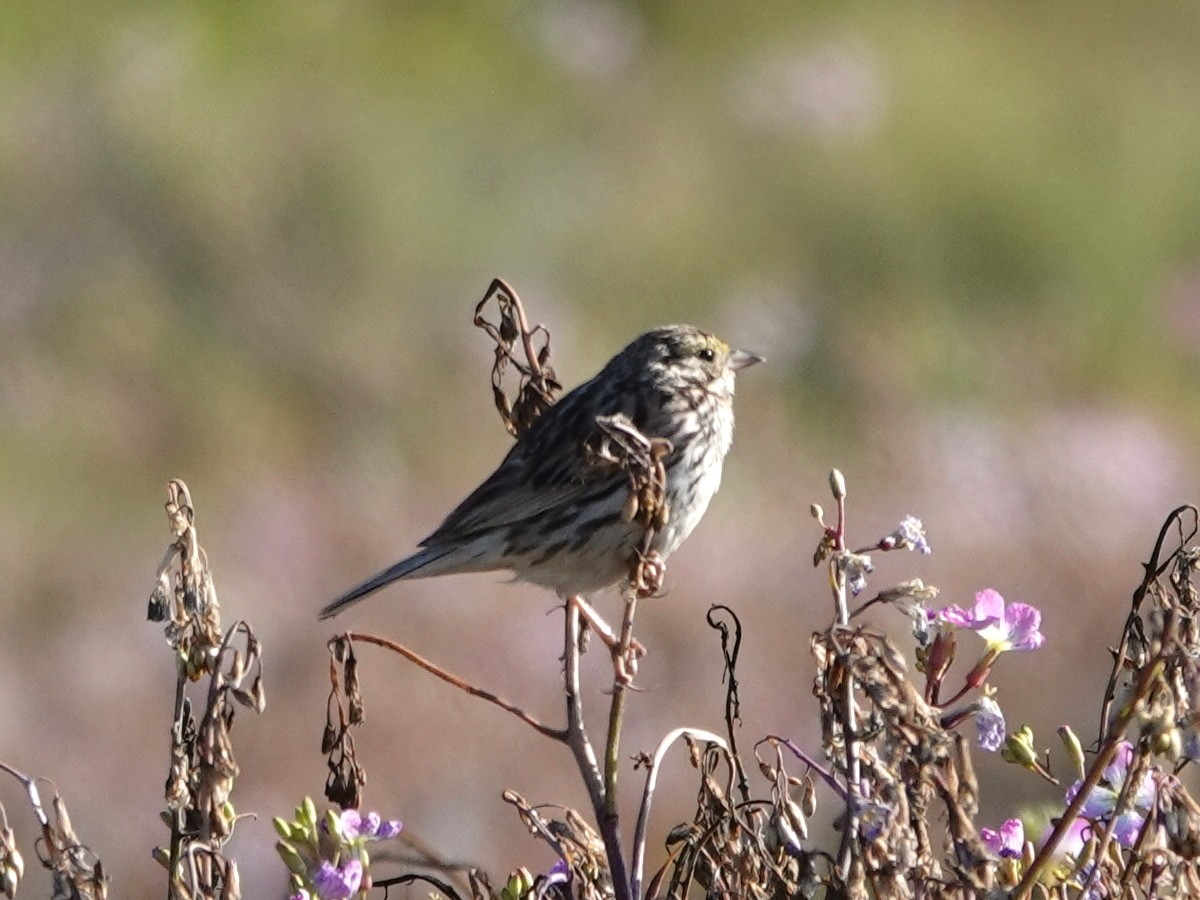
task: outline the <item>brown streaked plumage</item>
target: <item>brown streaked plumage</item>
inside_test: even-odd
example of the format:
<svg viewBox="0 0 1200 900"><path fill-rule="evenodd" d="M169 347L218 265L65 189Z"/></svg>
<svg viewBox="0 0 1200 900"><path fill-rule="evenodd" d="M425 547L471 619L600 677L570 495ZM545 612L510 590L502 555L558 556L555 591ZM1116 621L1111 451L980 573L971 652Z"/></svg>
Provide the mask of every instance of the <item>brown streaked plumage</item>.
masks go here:
<svg viewBox="0 0 1200 900"><path fill-rule="evenodd" d="M422 549L349 590L321 610L321 619L330 617L395 580L455 573L511 569L519 579L550 587L563 596L585 595L614 584L628 576L631 558L643 534L643 526L622 516L629 484L626 474L589 465L585 443L597 433L596 417L623 413L646 437L670 439L673 449L666 458L668 519L651 546L664 559L684 541L698 523L719 486L723 461L732 441L735 372L762 359L755 354L733 349L711 334L689 325L673 325L647 332L634 340L595 376L552 405L515 444L497 469L420 544Z"/></svg>

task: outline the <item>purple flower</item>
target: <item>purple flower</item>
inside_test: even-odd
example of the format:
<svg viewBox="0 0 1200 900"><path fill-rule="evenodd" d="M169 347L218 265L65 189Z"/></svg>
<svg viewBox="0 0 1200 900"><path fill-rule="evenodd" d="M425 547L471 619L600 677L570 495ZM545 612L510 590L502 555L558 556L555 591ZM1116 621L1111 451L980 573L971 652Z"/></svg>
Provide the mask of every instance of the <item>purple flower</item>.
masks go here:
<svg viewBox="0 0 1200 900"><path fill-rule="evenodd" d="M339 816L339 829L343 838L348 841L362 839L371 841L393 838L399 834L403 826L398 820L383 821L377 813L371 812L364 816L354 809L346 809Z"/></svg>
<svg viewBox="0 0 1200 900"><path fill-rule="evenodd" d="M554 864L544 875L545 880L544 885L569 884L571 877L571 869L566 860L560 858Z"/></svg>
<svg viewBox="0 0 1200 900"><path fill-rule="evenodd" d="M980 828L980 836L989 850L1002 858L1021 859L1025 842L1023 825L1020 819L1012 818L1005 821L998 831L986 827Z"/></svg>
<svg viewBox="0 0 1200 900"><path fill-rule="evenodd" d="M1094 831L1092 824L1085 819L1079 818L1072 822L1053 851L1053 855L1057 860L1068 856L1077 858L1083 850L1086 843L1092 836ZM1045 829L1040 842L1044 845L1052 833L1054 825L1050 825Z"/></svg>
<svg viewBox="0 0 1200 900"><path fill-rule="evenodd" d="M848 586L855 597L866 587L866 576L875 570L869 555L846 553L839 558L839 566L845 575Z"/></svg>
<svg viewBox="0 0 1200 900"><path fill-rule="evenodd" d="M1052 851L1054 859L1060 862L1066 859L1078 860L1083 852L1087 843L1095 836L1095 830L1092 824L1085 819L1080 818L1073 821ZM1090 878L1096 863L1092 860L1075 869L1070 881L1073 886L1080 887L1090 882L1092 886L1086 891L1079 894L1080 900L1104 900L1109 894L1101 879L1092 883ZM1046 844L1055 827L1050 824L1041 837L1041 843Z"/></svg>
<svg viewBox="0 0 1200 900"><path fill-rule="evenodd" d="M1103 783L1094 787L1088 795L1081 809L1081 816L1089 821L1100 823L1110 820L1117 807L1117 802L1126 780L1133 760L1133 745L1126 741L1120 744L1113 760L1104 770ZM1146 815L1153 807L1157 789L1156 780L1151 772L1146 771L1132 794L1130 805L1118 815L1113 827L1113 837L1122 846L1131 848L1144 824ZM1067 791L1066 799L1069 804L1083 785L1082 780L1076 780Z"/></svg>
<svg viewBox="0 0 1200 900"><path fill-rule="evenodd" d="M998 704L989 697L984 697L978 701L975 720L978 731L978 743L981 748L989 752L996 752L1004 744L1006 736L1006 723L1002 712Z"/></svg>
<svg viewBox="0 0 1200 900"><path fill-rule="evenodd" d="M994 589L986 589L976 594L974 607L970 611L957 606L949 606L940 611L939 617L942 622L957 627L976 631L987 643L989 651L996 653L1012 650L1029 650L1038 648L1044 643L1044 637L1040 631L1040 611L1035 607L1022 603L1006 603L1003 597Z"/></svg>
<svg viewBox="0 0 1200 900"><path fill-rule="evenodd" d="M925 536L923 523L918 519L910 515L905 517L894 531L880 542L880 546L883 550L896 548L913 550L925 555L932 553Z"/></svg>
<svg viewBox="0 0 1200 900"><path fill-rule="evenodd" d="M380 823L375 832L374 839L379 840L391 839L399 835L403 828L403 823L398 820L385 820Z"/></svg>
<svg viewBox="0 0 1200 900"><path fill-rule="evenodd" d="M863 840L870 842L877 840L882 834L894 816L894 809L879 802L862 798L857 807L859 819L859 833Z"/></svg>
<svg viewBox="0 0 1200 900"><path fill-rule="evenodd" d="M311 881L320 900L347 900L359 891L363 876L363 866L359 859L353 858L346 861L339 867L328 861L322 861L317 871L312 874Z"/></svg>

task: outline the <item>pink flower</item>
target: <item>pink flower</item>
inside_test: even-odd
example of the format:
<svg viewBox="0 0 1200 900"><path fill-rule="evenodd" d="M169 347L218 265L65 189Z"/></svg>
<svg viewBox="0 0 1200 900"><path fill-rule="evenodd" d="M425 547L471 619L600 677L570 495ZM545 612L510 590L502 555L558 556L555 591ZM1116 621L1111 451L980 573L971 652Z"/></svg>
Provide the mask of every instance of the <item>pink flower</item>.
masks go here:
<svg viewBox="0 0 1200 900"><path fill-rule="evenodd" d="M322 861L319 868L312 876L312 883L320 900L347 900L359 891L363 876L363 865L357 858L348 860L339 867L328 861Z"/></svg>
<svg viewBox="0 0 1200 900"><path fill-rule="evenodd" d="M370 840L380 840L387 839L397 836L403 828L402 823L396 820L383 821L378 813L370 812L364 816L357 809L346 809L340 814L339 825L342 837L349 841L361 839Z"/></svg>
<svg viewBox="0 0 1200 900"><path fill-rule="evenodd" d="M1093 822L1102 823L1110 819L1117 808L1119 798L1133 760L1133 745L1125 740L1120 745L1112 762L1105 768L1103 781L1089 792L1081 810L1082 817ZM1131 795L1130 805L1117 816L1113 829L1113 837L1122 846L1131 848L1144 825L1146 816L1154 806L1158 787L1154 774L1150 771L1144 771L1140 781ZM1067 791L1066 800L1070 804L1084 783L1080 780L1076 780Z"/></svg>
<svg viewBox="0 0 1200 900"><path fill-rule="evenodd" d="M1012 818L1005 821L999 831L984 827L980 829L980 836L990 851L1003 858L1019 859L1022 855L1025 841L1023 825L1020 819Z"/></svg>
<svg viewBox="0 0 1200 900"><path fill-rule="evenodd" d="M1040 631L1040 611L1031 605L1020 603L1006 603L1003 597L994 589L986 589L976 594L974 607L969 610L956 606L945 607L939 614L940 621L950 625L975 631L987 642L989 651L996 654L1009 650L1029 650L1038 648L1044 643L1044 637Z"/></svg>

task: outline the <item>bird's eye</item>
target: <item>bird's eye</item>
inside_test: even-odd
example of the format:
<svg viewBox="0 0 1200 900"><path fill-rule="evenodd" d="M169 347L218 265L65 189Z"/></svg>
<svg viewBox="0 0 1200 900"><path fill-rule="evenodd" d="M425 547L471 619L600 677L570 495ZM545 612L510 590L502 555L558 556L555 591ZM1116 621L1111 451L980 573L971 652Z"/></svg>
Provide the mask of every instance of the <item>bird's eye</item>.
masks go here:
<svg viewBox="0 0 1200 900"><path fill-rule="evenodd" d="M708 347L706 347L697 352L698 358L706 362L712 362L715 358L715 353L713 349Z"/></svg>

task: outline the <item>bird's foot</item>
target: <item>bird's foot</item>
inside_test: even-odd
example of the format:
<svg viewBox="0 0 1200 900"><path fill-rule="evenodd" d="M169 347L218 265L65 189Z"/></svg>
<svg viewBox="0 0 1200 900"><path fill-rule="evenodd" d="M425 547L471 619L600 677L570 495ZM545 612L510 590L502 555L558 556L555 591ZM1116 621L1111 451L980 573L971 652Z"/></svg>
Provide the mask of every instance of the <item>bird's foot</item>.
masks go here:
<svg viewBox="0 0 1200 900"><path fill-rule="evenodd" d="M614 678L622 687L629 688L636 674L639 661L646 653L646 648L641 642L631 636L627 645L623 645L621 638L617 633L596 611L586 600L578 596L569 597L567 602L575 604L586 627L580 631L581 647L590 628L609 649L613 659L614 671Z"/></svg>
<svg viewBox="0 0 1200 900"><path fill-rule="evenodd" d="M659 595L662 591L665 579L666 567L665 561L659 552L655 550L650 550L644 553L639 553L635 558L631 575L631 581L637 598L642 599Z"/></svg>
<svg viewBox="0 0 1200 900"><path fill-rule="evenodd" d="M614 682L623 688L633 690L640 690L633 685L633 681L637 673L640 659L646 654L646 648L638 640L632 639L630 645L626 648L622 648L618 645L611 648L614 670Z"/></svg>

